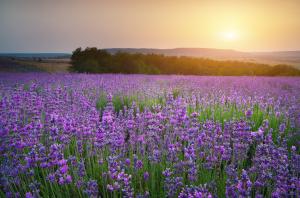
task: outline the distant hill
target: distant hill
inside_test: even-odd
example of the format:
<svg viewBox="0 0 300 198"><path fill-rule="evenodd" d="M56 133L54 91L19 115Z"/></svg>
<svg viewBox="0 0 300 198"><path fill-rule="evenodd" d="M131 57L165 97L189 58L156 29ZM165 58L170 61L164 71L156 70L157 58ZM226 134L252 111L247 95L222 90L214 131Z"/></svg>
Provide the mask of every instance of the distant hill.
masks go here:
<svg viewBox="0 0 300 198"><path fill-rule="evenodd" d="M53 58L57 59L66 58L70 58L71 54L67 53L0 53L0 57L18 58L25 59L43 58L44 59L53 59Z"/></svg>
<svg viewBox="0 0 300 198"><path fill-rule="evenodd" d="M165 49L145 48L110 48L108 49L104 49L113 54L119 51L124 52L132 53L155 54L163 54L167 56L183 56L202 57L206 57L210 58L219 57L226 58L246 56L248 54L246 53L233 50L225 49L202 48L183 48Z"/></svg>
<svg viewBox="0 0 300 198"><path fill-rule="evenodd" d="M285 64L293 66L300 69L300 51L285 51L263 52L244 52L235 50L227 49L203 48L180 48L168 49L146 48L108 48L104 50L114 54L119 51L124 52L132 53L153 54L162 54L168 56L185 56L207 58L219 60L233 60L251 62L258 63L271 64L269 65ZM0 57L5 57L21 59L69 59L72 55L69 53L0 53Z"/></svg>
<svg viewBox="0 0 300 198"><path fill-rule="evenodd" d="M162 54L166 56L181 56L202 58L206 58L221 61L237 61L271 65L290 65L300 70L300 51L285 51L263 52L244 52L235 50L227 49L201 48L181 48L167 49L145 48L108 48L106 49L110 54L114 54L119 51L131 54L139 53L144 54ZM36 71L59 72L67 72L70 65L69 61L71 57L71 53L0 53L0 71Z"/></svg>
<svg viewBox="0 0 300 198"><path fill-rule="evenodd" d="M192 57L189 52L199 51L199 49L189 51L185 49L183 51L177 50L158 51L154 49L138 50L130 49L126 51L118 49L114 51L111 51L100 49L93 47L84 49L78 48L74 51L71 57L71 70L78 72L91 73L115 73L138 74L172 74L195 75L212 75L235 76L300 76L300 70L288 65L278 64L273 66L266 64L232 60L217 60L210 58L206 55L205 58L199 57ZM227 53L232 53L225 50L218 50L219 55L223 55ZM212 50L210 49L204 51L208 53ZM179 57L173 53L180 53ZM182 56L183 53L186 56Z"/></svg>
<svg viewBox="0 0 300 198"><path fill-rule="evenodd" d="M132 53L153 54L163 54L167 56L188 56L195 57L208 58L220 60L234 60L252 62L270 64L274 65L277 64L286 64L291 65L299 69L300 69L300 51L286 51L264 52L245 52L228 49L201 48L182 48L166 49L144 48L108 48L107 51L113 54L119 51L124 52Z"/></svg>

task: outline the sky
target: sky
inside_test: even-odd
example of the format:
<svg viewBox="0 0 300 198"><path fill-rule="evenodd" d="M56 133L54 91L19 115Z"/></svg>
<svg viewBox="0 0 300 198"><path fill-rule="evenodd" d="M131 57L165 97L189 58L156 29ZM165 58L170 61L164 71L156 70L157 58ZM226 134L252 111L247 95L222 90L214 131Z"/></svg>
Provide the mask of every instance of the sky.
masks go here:
<svg viewBox="0 0 300 198"><path fill-rule="evenodd" d="M180 0L113 0L107 1L99 0L0 0L0 52L71 52L78 47L119 48L165 48L190 47L232 49L244 51L271 51L300 50L300 0L226 0L200 0L194 1Z"/></svg>

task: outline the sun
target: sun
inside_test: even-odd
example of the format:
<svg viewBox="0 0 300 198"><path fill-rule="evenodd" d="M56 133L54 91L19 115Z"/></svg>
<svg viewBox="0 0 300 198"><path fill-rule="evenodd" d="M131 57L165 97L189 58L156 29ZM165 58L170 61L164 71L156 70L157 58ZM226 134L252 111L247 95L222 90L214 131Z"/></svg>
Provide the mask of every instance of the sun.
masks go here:
<svg viewBox="0 0 300 198"><path fill-rule="evenodd" d="M237 40L238 39L238 35L236 31L225 31L227 32L223 32L222 35L221 34L223 40L228 42L232 42Z"/></svg>

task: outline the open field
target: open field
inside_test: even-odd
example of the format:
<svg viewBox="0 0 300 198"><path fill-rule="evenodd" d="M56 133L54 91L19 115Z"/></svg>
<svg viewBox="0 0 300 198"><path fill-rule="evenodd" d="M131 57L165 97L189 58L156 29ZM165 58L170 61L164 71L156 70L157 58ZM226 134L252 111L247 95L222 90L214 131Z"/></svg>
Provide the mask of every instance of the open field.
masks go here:
<svg viewBox="0 0 300 198"><path fill-rule="evenodd" d="M44 58L16 58L0 57L0 72L38 72L59 73L66 73L68 72L70 65L71 67L70 61L68 58L64 59L60 58L56 59L57 58L48 58L50 59Z"/></svg>
<svg viewBox="0 0 300 198"><path fill-rule="evenodd" d="M299 153L300 101L300 78L274 77L217 77L134 75L111 75L62 74L30 73L24 74L0 73L0 197L166 197L299 197L300 181Z"/></svg>

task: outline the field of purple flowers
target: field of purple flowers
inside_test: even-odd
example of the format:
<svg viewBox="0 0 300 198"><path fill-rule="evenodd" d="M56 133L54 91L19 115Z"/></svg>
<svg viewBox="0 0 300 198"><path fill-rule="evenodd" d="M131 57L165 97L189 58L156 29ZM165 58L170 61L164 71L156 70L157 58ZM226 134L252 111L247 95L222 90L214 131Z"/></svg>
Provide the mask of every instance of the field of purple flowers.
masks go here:
<svg viewBox="0 0 300 198"><path fill-rule="evenodd" d="M0 81L0 197L178 197L182 198L199 197L299 197L300 189L300 78L269 77L212 77L178 76L116 75L61 74L9 74L1 73Z"/></svg>

